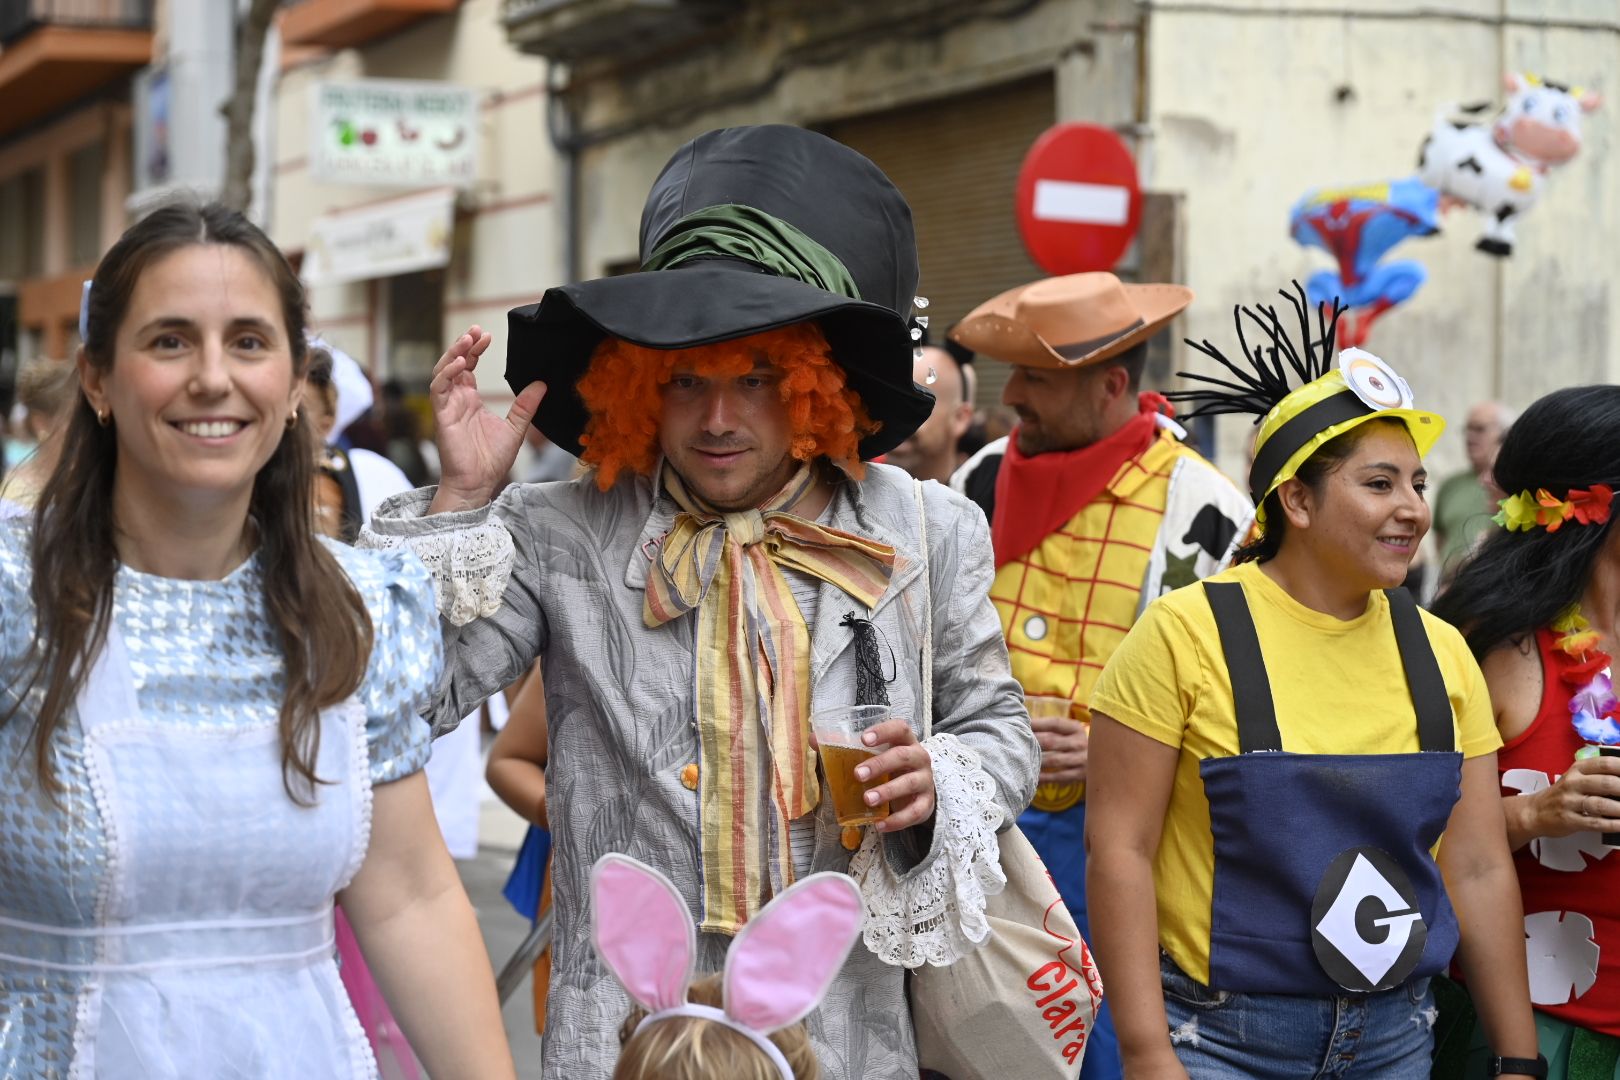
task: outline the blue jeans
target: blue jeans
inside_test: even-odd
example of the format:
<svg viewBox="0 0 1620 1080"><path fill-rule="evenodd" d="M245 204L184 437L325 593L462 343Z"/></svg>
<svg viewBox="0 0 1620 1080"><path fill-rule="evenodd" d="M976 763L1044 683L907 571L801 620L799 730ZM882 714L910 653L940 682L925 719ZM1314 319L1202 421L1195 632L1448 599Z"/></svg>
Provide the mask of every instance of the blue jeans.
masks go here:
<svg viewBox="0 0 1620 1080"><path fill-rule="evenodd" d="M1044 862L1081 933L1089 944L1091 940L1085 890L1086 854L1083 841L1086 805L1083 801L1068 810L1054 813L1029 808L1020 816L1018 824ZM1086 1045L1080 1080L1120 1080L1123 1073L1116 1034L1111 1019L1105 984L1105 997Z"/></svg>
<svg viewBox="0 0 1620 1080"><path fill-rule="evenodd" d="M1429 1080L1431 1066L1432 1028L1436 1015L1427 977L1381 993L1326 996L1247 994L1213 990L1189 977L1167 957L1161 954L1161 976L1172 1046L1192 1080L1329 1080Z"/></svg>

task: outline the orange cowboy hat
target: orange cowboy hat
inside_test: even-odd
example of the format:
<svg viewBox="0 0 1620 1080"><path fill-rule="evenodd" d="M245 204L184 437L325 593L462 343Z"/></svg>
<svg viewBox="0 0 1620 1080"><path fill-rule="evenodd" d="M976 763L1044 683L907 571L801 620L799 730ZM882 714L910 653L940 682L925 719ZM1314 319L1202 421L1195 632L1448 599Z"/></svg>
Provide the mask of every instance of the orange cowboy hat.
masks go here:
<svg viewBox="0 0 1620 1080"><path fill-rule="evenodd" d="M1126 284L1108 272L1091 272L1044 279L1009 290L975 308L948 333L952 340L993 359L1022 366L1054 369L1078 367L1107 360L1152 337L1193 300L1192 290L1173 284Z"/></svg>

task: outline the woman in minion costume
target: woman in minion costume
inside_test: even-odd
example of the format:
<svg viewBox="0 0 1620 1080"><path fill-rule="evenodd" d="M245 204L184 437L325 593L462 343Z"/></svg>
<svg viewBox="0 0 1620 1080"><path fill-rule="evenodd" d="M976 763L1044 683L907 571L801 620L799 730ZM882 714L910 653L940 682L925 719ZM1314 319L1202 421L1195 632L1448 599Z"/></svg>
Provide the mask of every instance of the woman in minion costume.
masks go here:
<svg viewBox="0 0 1620 1080"><path fill-rule="evenodd" d="M1178 393L1200 413L1253 413L1260 425L1249 482L1263 532L1239 552L1233 568L1153 601L1104 670L1094 696L1087 840L1094 941L1112 1002L1127 1077L1428 1078L1435 1011L1429 982L1456 958L1470 978L1495 1057L1493 1076L1544 1076L1528 999L1520 907L1498 794L1494 751L1500 746L1483 677L1458 632L1419 609L1400 584L1430 522L1421 458L1444 429L1440 417L1413 408L1409 387L1385 363L1356 348L1333 354L1338 309L1311 320L1305 297L1286 294L1299 316L1298 348L1273 307L1234 313L1243 359L1235 364L1206 342L1195 346L1231 371L1232 381L1188 375L1213 387ZM1250 349L1244 320L1258 327L1269 344Z"/></svg>

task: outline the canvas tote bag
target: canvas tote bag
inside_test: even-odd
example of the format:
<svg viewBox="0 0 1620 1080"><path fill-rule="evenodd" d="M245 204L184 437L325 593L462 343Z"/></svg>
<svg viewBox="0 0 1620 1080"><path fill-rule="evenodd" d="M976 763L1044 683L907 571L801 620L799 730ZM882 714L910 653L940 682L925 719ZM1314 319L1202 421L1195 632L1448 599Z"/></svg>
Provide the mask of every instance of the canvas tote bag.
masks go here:
<svg viewBox="0 0 1620 1080"><path fill-rule="evenodd" d="M920 1065L958 1080L1075 1080L1102 996L1102 985L1091 955L1038 854L1015 823L999 833L1001 867L1008 880L1004 891L987 899L988 939L971 953L946 967L923 966L911 972L910 995ZM925 740L931 733L933 717L932 614L930 569L924 568L923 723ZM915 482L924 560L928 553L926 516L921 482Z"/></svg>

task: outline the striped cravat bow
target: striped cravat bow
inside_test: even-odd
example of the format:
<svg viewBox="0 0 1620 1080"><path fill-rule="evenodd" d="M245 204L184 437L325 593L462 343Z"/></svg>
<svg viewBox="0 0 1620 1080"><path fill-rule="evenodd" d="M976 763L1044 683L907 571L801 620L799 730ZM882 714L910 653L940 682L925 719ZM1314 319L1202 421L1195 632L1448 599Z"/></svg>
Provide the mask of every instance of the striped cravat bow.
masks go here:
<svg viewBox="0 0 1620 1080"><path fill-rule="evenodd" d="M662 483L681 510L649 573L644 612L646 626L656 627L696 609L696 713L699 736L699 788L703 897L701 929L735 934L774 893L794 880L787 823L813 810L821 799L814 755L809 743L809 631L782 569L793 569L833 584L870 610L887 587L895 556L892 548L791 514L816 488L815 470L805 465L774 498L755 510L725 513L712 509L687 490L673 470L665 466Z"/></svg>

